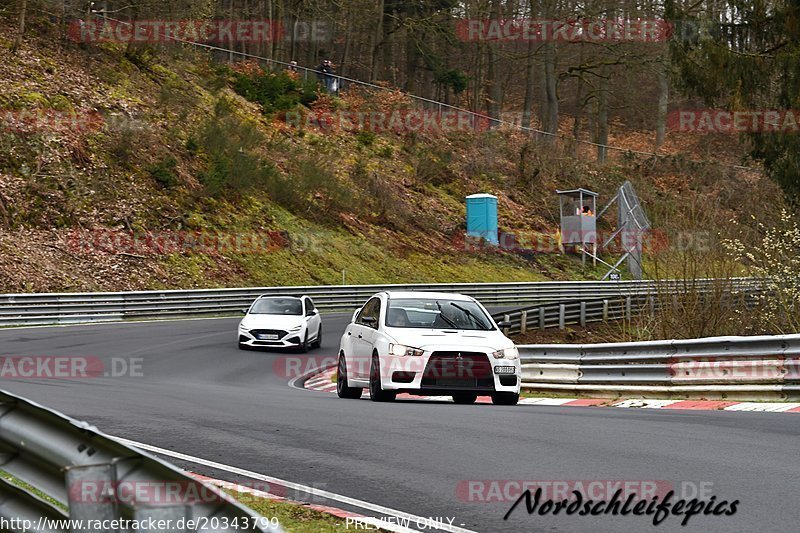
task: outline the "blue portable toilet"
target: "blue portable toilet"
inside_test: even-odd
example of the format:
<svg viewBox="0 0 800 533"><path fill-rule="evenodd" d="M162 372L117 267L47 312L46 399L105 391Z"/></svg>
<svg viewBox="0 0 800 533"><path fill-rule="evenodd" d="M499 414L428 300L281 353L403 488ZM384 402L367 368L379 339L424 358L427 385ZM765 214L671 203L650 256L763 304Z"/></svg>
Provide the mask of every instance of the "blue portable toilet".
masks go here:
<svg viewBox="0 0 800 533"><path fill-rule="evenodd" d="M498 220L497 197L490 194L475 194L466 197L467 225L467 236L481 238L495 245L499 245L498 236Z"/></svg>

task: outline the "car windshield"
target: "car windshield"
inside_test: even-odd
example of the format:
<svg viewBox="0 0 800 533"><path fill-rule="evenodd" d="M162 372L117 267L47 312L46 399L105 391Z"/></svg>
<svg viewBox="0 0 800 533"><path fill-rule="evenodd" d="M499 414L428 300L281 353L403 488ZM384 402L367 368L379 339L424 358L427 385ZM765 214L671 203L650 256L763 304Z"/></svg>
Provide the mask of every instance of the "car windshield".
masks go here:
<svg viewBox="0 0 800 533"><path fill-rule="evenodd" d="M474 302L464 300L408 298L409 299L390 299L385 322L388 327L407 328L442 329L471 330L489 331L495 328L481 307Z"/></svg>
<svg viewBox="0 0 800 533"><path fill-rule="evenodd" d="M287 315L302 315L302 303L300 299L294 298L262 298L257 300L250 311L250 314Z"/></svg>

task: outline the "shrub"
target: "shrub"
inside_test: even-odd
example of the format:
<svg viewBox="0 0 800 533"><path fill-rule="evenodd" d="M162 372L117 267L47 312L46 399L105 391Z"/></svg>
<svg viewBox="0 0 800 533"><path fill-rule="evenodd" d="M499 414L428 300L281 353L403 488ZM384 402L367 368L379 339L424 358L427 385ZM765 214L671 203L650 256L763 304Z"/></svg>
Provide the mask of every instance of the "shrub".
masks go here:
<svg viewBox="0 0 800 533"><path fill-rule="evenodd" d="M356 139L359 145L367 147L373 145L377 137L375 133L371 131L364 130L359 132L356 136Z"/></svg>
<svg viewBox="0 0 800 533"><path fill-rule="evenodd" d="M213 196L218 196L228 193L239 193L255 187L266 186L277 180L277 171L273 165L261 159L255 151L267 142L253 124L245 122L233 113L231 102L221 98L215 107L215 114L202 126L197 142L208 158L208 165L199 177L207 192Z"/></svg>
<svg viewBox="0 0 800 533"><path fill-rule="evenodd" d="M317 100L317 81L302 81L294 78L285 72L272 73L263 69L258 69L251 72L233 72L233 87L236 92L249 100L260 104L265 114L269 114L280 111L287 111L295 108L298 104L309 105Z"/></svg>
<svg viewBox="0 0 800 533"><path fill-rule="evenodd" d="M762 241L755 245L747 245L736 239L724 242L733 257L747 265L754 276L762 279L763 289L759 296L761 319L771 331L786 334L800 332L800 279L798 275L800 268L800 228L796 219L788 211L783 210L779 224L770 228L759 225L763 232Z"/></svg>
<svg viewBox="0 0 800 533"><path fill-rule="evenodd" d="M177 164L177 160L173 157L168 157L152 166L147 169L153 178L160 184L165 187L173 187L179 182L178 177L175 171Z"/></svg>

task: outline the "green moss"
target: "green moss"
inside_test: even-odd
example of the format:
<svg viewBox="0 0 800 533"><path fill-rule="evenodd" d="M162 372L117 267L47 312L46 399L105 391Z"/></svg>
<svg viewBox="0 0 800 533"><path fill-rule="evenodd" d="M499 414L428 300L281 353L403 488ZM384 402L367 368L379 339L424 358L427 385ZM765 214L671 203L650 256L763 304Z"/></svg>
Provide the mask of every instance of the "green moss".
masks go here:
<svg viewBox="0 0 800 533"><path fill-rule="evenodd" d="M73 112L74 108L72 104L66 96L58 94L60 95L55 95L49 99L49 107L55 110L65 112Z"/></svg>
<svg viewBox="0 0 800 533"><path fill-rule="evenodd" d="M0 476L14 485L33 494L39 498L56 507L64 511L67 511L67 507L53 498L41 491L37 489L13 475L0 469Z"/></svg>
<svg viewBox="0 0 800 533"><path fill-rule="evenodd" d="M49 107L49 102L47 97L41 93L33 91L19 91L16 96L15 107L19 109L44 108Z"/></svg>
<svg viewBox="0 0 800 533"><path fill-rule="evenodd" d="M279 501L269 500L247 494L233 493L233 496L241 502L267 519L276 518L282 529L288 533L340 533L348 528L345 520L326 513L321 512L305 505ZM349 529L357 529L351 524ZM384 530L371 529L379 532Z"/></svg>

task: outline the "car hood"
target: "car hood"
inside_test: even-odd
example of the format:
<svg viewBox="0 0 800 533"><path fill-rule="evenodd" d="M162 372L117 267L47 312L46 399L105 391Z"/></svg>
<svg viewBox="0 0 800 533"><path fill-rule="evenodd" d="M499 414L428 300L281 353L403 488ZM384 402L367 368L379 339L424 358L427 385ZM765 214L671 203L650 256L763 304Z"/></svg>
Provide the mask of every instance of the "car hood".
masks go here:
<svg viewBox="0 0 800 533"><path fill-rule="evenodd" d="M447 348L451 349L466 348L494 351L511 347L515 344L500 331L480 331L424 329L398 328L387 328L386 332L398 343L428 351L433 348L440 349Z"/></svg>
<svg viewBox="0 0 800 533"><path fill-rule="evenodd" d="M274 315L258 314L256 315L247 315L242 321L242 326L249 330L254 329L262 329L289 330L304 323L303 316L293 315Z"/></svg>

